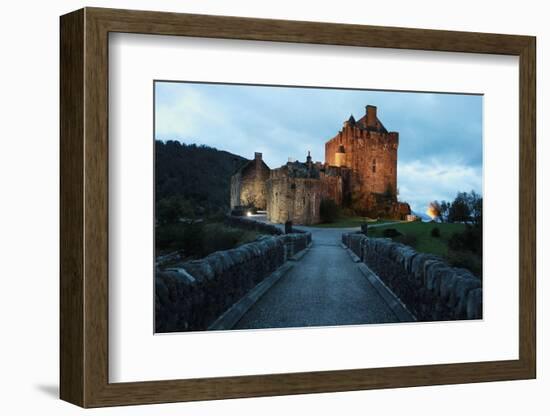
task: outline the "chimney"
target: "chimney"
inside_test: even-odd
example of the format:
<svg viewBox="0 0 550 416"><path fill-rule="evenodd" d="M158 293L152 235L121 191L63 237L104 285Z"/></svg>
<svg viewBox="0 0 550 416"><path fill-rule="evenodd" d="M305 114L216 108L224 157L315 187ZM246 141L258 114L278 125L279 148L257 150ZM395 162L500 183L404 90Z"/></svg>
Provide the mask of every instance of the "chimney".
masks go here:
<svg viewBox="0 0 550 416"><path fill-rule="evenodd" d="M257 170L261 169L262 161L262 153L258 152L256 152L254 153L255 169Z"/></svg>
<svg viewBox="0 0 550 416"><path fill-rule="evenodd" d="M377 116L377 106L367 105L366 108L367 123L367 127L369 127L376 128Z"/></svg>

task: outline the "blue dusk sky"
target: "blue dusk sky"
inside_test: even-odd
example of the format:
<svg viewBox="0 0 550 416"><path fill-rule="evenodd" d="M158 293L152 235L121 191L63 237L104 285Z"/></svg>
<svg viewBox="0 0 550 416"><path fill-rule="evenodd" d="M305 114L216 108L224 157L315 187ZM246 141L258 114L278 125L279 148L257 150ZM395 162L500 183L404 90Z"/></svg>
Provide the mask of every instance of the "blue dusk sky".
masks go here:
<svg viewBox="0 0 550 416"><path fill-rule="evenodd" d="M264 160L271 169L287 163L289 157L303 161L309 149L314 161L324 161L324 143L338 133L344 122L352 113L357 120L364 115L366 104L377 106L378 117L388 131L399 131L398 166L399 199L410 203L415 212L424 212L431 200L452 200L460 190L482 192L482 96L478 95L331 89L164 82L155 82L155 138L159 140L175 140L206 145L251 159L255 152L262 152Z"/></svg>

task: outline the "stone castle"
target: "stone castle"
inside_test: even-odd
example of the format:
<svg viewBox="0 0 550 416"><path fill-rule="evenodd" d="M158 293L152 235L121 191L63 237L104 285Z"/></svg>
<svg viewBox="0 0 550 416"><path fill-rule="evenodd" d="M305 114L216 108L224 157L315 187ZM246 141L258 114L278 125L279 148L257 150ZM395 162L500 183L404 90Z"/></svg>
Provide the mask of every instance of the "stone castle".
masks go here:
<svg viewBox="0 0 550 416"><path fill-rule="evenodd" d="M263 162L261 153L256 153L254 158L239 169L231 178L231 208L238 206L253 206L258 209L266 210L268 219L275 223L283 223L290 220L295 224L309 225L319 223L321 200L332 199L340 208L348 208L359 215L375 218L385 218L404 219L410 212L409 204L397 201L397 164L398 132L388 132L377 116L377 107L368 105L364 116L356 121L352 115L345 123L339 133L325 143L325 162L313 162L309 151L305 162L291 161L276 169L271 169Z"/></svg>

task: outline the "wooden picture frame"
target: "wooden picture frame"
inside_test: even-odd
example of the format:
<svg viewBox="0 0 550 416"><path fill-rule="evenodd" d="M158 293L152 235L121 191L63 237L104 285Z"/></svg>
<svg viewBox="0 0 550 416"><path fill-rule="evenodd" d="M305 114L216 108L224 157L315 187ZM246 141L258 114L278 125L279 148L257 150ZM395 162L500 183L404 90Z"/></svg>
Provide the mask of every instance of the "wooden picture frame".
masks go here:
<svg viewBox="0 0 550 416"><path fill-rule="evenodd" d="M60 61L61 71L60 112L61 167L60 326L60 395L62 399L83 407L92 407L312 393L536 378L536 274L536 145L535 141L536 113L535 65L536 41L534 37L523 36L275 20L92 8L86 8L62 16L60 21L61 39ZM520 183L519 188L520 207L519 332L519 360L514 360L297 373L122 383L109 383L108 370L108 36L110 32L305 43L509 55L519 56Z"/></svg>

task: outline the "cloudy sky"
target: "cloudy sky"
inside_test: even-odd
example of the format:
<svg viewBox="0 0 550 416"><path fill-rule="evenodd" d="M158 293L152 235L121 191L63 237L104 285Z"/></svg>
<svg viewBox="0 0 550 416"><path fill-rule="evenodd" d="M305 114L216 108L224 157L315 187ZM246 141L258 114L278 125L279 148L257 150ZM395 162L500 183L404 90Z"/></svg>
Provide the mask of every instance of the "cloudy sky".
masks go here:
<svg viewBox="0 0 550 416"><path fill-rule="evenodd" d="M204 144L251 159L255 151L262 152L265 161L272 169L286 163L289 157L303 161L309 149L315 161L324 161L324 143L338 133L344 121L352 114L357 119L364 115L366 104L378 106L378 117L388 130L399 132L398 169L398 186L401 200L409 202L415 212L424 212L431 200L452 200L458 191L482 191L482 96L470 95L304 88L163 82L155 82L155 138L161 140L178 140L185 143Z"/></svg>

